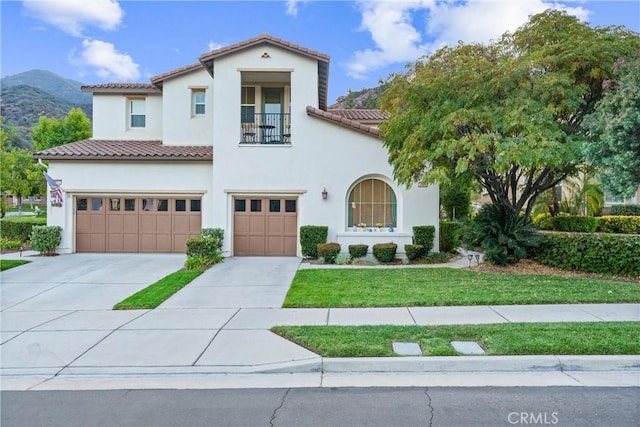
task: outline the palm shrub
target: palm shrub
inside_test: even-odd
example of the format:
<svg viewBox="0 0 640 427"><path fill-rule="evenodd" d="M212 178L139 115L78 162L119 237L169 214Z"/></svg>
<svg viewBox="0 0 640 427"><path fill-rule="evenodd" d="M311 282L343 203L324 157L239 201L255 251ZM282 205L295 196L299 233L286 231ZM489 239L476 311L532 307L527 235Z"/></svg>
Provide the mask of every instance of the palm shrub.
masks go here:
<svg viewBox="0 0 640 427"><path fill-rule="evenodd" d="M484 251L486 260L497 265L503 265L517 262L542 244L543 238L530 220L513 212L503 205L489 204L483 206L470 225L467 236L468 243L473 246L480 246Z"/></svg>

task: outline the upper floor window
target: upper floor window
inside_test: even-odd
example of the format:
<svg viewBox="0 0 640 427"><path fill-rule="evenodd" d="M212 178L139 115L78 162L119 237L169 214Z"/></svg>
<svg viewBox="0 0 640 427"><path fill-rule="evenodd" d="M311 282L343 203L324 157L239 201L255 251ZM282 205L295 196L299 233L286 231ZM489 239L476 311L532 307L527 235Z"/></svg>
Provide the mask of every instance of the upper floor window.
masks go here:
<svg viewBox="0 0 640 427"><path fill-rule="evenodd" d="M241 123L254 123L255 121L256 104L255 87L241 87Z"/></svg>
<svg viewBox="0 0 640 427"><path fill-rule="evenodd" d="M146 125L145 99L129 99L130 125L131 128L144 128Z"/></svg>
<svg viewBox="0 0 640 427"><path fill-rule="evenodd" d="M392 188L382 180L373 178L369 178L361 181L354 186L349 195L348 216L348 227L358 226L379 227L397 227L397 202L395 194Z"/></svg>
<svg viewBox="0 0 640 427"><path fill-rule="evenodd" d="M205 89L192 89L192 107L193 115L205 115Z"/></svg>

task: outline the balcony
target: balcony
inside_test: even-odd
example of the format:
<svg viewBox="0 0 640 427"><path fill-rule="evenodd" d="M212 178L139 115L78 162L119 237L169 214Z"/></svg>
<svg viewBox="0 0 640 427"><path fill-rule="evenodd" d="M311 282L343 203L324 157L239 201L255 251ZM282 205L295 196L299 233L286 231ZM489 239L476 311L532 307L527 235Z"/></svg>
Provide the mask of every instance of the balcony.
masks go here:
<svg viewBox="0 0 640 427"><path fill-rule="evenodd" d="M241 139L240 144L245 145L261 145L265 144L276 145L291 145L290 120L290 114L286 113L257 113L247 117L243 117L241 125Z"/></svg>

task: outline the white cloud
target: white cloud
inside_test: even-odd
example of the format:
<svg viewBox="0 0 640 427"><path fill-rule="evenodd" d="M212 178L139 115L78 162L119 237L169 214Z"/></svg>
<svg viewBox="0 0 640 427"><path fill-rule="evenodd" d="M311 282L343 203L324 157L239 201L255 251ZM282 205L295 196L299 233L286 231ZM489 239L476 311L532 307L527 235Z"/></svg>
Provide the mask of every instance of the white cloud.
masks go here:
<svg viewBox="0 0 640 427"><path fill-rule="evenodd" d="M123 12L117 1L113 0L23 0L23 4L28 13L41 20L59 28L64 31L74 36L78 37L82 36L83 29L87 26L96 26L104 30L115 30L122 21Z"/></svg>
<svg viewBox="0 0 640 427"><path fill-rule="evenodd" d="M134 62L130 55L121 53L116 50L113 44L98 40L83 40L83 50L78 56L73 51L68 58L74 65L91 67L100 78L107 79L114 78L118 80L130 81L140 79L139 65Z"/></svg>
<svg viewBox="0 0 640 427"><path fill-rule="evenodd" d="M209 41L208 44L208 51L213 51L225 46L224 44L217 43L213 41Z"/></svg>
<svg viewBox="0 0 640 427"><path fill-rule="evenodd" d="M370 32L376 48L355 52L352 59L347 65L348 74L355 78L364 78L370 73L394 63L405 63L415 61L421 56L431 53L445 45L455 45L460 39L466 43L479 42L487 42L492 39L496 39L506 31L513 31L526 22L530 16L550 8L563 10L585 21L589 12L581 7L569 7L563 4L546 0L469 0L465 2L453 1L417 0L404 2L361 0L359 4L362 12L361 30ZM424 20L418 22L418 16L425 16ZM423 35L429 42L423 41Z"/></svg>
<svg viewBox="0 0 640 427"><path fill-rule="evenodd" d="M286 9L285 13L291 16L296 17L298 12L298 5L301 3L305 3L309 1L310 0L287 0L286 3Z"/></svg>

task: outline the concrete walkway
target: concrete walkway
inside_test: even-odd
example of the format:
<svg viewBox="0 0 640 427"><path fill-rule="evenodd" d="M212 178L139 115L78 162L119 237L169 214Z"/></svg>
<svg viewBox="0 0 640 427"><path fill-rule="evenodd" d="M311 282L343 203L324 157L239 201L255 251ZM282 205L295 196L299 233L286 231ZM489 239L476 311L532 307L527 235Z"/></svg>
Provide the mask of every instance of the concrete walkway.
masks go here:
<svg viewBox="0 0 640 427"><path fill-rule="evenodd" d="M24 257L33 263L2 272L1 355L2 389L110 388L135 387L250 386L249 382L265 386L373 385L376 381L386 385L416 385L416 375L426 381L451 381L469 385L467 379L482 378L480 383L495 385L496 376L522 382L522 375L544 375L555 385L579 385L589 381L566 373L582 374L597 372L593 385L638 385L640 377L640 357L562 357L550 356L502 357L465 356L442 358L411 357L352 359L327 359L271 333L268 328L277 325L353 325L374 324L419 325L559 321L640 321L640 304L596 304L532 306L421 307L345 309L280 309L288 288L301 262L300 258L230 258L208 270L155 310L114 311L110 308L117 302L181 267L185 255L72 254L53 257ZM460 372L474 372L471 377Z"/></svg>

